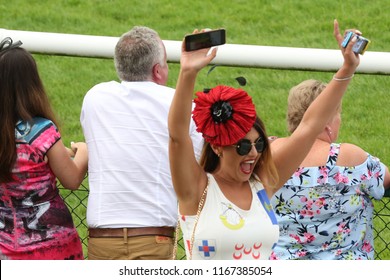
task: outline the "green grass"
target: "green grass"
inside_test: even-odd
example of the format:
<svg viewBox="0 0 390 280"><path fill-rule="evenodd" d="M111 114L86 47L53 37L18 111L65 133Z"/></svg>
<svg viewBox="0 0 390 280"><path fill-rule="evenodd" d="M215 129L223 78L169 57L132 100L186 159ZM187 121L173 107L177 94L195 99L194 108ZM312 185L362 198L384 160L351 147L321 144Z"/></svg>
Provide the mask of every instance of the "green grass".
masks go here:
<svg viewBox="0 0 390 280"><path fill-rule="evenodd" d="M0 28L15 30L111 36L119 36L135 25L145 25L157 30L163 40L180 40L194 29L207 27L211 28L224 27L227 31L227 43L312 48L336 49L337 45L332 35L333 19L338 18L341 29L356 27L368 38L372 40L369 51L390 51L390 33L388 29L390 22L388 15L390 1L378 1L349 0L341 1L284 0L230 1L200 1L144 0L140 1L88 0L13 0L0 2ZM44 55L34 54L42 77L54 107L60 119L64 142L84 140L79 120L82 101L86 92L96 83L117 79L112 59L99 59ZM388 140L390 136L388 125L390 121L388 91L390 87L389 76L367 75L357 74L354 79L343 102L343 122L340 132L339 141L355 143L380 158L386 164L390 164L390 156ZM328 81L334 73L245 68L241 67L218 67L208 76L206 75L207 69L201 73L196 85L197 91L220 83L237 86L233 78L243 75L249 81L246 90L253 96L259 114L266 123L268 135L286 136L285 114L288 89L305 79L313 78ZM168 85L174 87L176 82L179 65L171 63ZM385 257L390 259L390 253ZM389 236L383 240L390 240Z"/></svg>

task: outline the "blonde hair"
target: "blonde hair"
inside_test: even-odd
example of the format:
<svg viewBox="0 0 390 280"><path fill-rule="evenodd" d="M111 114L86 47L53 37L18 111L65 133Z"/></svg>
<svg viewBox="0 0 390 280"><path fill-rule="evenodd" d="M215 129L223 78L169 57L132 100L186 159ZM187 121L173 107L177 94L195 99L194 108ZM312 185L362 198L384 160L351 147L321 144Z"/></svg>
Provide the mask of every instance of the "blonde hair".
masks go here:
<svg viewBox="0 0 390 280"><path fill-rule="evenodd" d="M310 105L321 92L326 88L327 84L317 80L309 79L311 80L306 80L295 86L290 89L288 99L287 120L288 132L293 133L300 123L302 119L304 114Z"/></svg>

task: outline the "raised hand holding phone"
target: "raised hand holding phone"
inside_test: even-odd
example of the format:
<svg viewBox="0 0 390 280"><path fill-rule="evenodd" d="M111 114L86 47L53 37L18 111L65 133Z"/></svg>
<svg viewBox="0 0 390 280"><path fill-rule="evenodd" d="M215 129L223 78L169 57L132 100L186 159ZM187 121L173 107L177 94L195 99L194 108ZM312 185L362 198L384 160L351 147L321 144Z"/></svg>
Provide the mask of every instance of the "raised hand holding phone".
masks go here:
<svg viewBox="0 0 390 280"><path fill-rule="evenodd" d="M363 55L371 41L369 39L365 38L359 33L354 34L356 33L350 31L345 35L344 40L342 43L342 47L346 47L353 36L356 36L357 40L352 49L355 53Z"/></svg>
<svg viewBox="0 0 390 280"><path fill-rule="evenodd" d="M193 34L185 36L185 50L188 51L192 51L205 48L209 48L215 46L222 45L226 43L226 30L224 29L215 29L217 30L212 30Z"/></svg>

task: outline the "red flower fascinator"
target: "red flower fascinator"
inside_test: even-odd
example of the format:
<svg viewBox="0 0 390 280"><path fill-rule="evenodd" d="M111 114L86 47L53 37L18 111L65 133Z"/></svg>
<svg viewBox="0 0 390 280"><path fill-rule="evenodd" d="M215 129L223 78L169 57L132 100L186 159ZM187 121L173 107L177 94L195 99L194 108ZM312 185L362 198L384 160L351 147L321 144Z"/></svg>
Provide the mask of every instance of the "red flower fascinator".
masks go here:
<svg viewBox="0 0 390 280"><path fill-rule="evenodd" d="M256 110L251 97L243 90L221 85L211 89L207 92L196 92L195 107L193 111L193 118L197 127L197 131L203 134L204 139L211 144L222 146L226 146L235 144L247 134L254 124L256 117Z"/></svg>

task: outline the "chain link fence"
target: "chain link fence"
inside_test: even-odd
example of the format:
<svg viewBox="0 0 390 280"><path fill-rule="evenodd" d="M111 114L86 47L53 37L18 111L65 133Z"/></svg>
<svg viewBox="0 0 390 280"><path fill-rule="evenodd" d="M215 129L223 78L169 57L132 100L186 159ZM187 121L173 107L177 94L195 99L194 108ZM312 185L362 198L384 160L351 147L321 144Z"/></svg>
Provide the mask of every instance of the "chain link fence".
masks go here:
<svg viewBox="0 0 390 280"><path fill-rule="evenodd" d="M88 229L86 219L86 213L87 201L89 190L88 188L87 177L78 190L74 191L67 190L60 185L58 186L60 193L72 214L74 223L78 231L83 246L84 258L88 259L87 251L88 241ZM375 259L380 260L390 260L390 190L388 190L382 200L374 201L375 208L374 221L374 231L375 237L374 241L375 245ZM179 235L178 242L177 259L182 260L186 260L182 237Z"/></svg>
<svg viewBox="0 0 390 280"><path fill-rule="evenodd" d="M373 202L375 207L374 220L374 231L375 237L374 241L375 247L375 259L382 260L390 260L390 189L385 193L385 197L378 201L374 200Z"/></svg>

